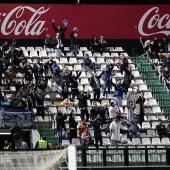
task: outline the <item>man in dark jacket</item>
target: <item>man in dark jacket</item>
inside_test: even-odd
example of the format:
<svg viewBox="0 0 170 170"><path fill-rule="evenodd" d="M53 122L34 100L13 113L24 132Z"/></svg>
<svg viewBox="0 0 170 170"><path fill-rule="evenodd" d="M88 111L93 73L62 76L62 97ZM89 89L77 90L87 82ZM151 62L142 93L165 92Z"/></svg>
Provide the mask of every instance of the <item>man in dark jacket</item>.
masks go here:
<svg viewBox="0 0 170 170"><path fill-rule="evenodd" d="M100 88L101 86L100 79L102 76L104 72L104 70L98 77L96 72L95 74L94 72L94 76L92 77L91 78L90 84L93 90L94 96L94 101L97 101L95 100L99 101L100 99Z"/></svg>
<svg viewBox="0 0 170 170"><path fill-rule="evenodd" d="M92 77L92 71L94 68L94 64L90 58L89 60L89 56L87 53L85 57L83 60L83 67L88 73L89 71L89 73Z"/></svg>
<svg viewBox="0 0 170 170"><path fill-rule="evenodd" d="M87 100L91 98L90 97L89 90L88 90L86 95L85 96L83 89L80 94L79 94L77 99L79 100L79 106L81 113L81 120L85 119L84 118L84 114L86 114L86 122L88 122L89 118L89 116L87 108Z"/></svg>
<svg viewBox="0 0 170 170"><path fill-rule="evenodd" d="M79 94L78 87L78 82L77 81L81 74L81 70L77 75L76 77L74 73L73 75L71 70L70 72L69 74L69 78L70 84L72 97L74 100L75 96L77 96Z"/></svg>
<svg viewBox="0 0 170 170"><path fill-rule="evenodd" d="M13 128L12 126L11 132L11 136L12 134L15 146L15 149L21 149L22 141L22 134L23 134L22 130L16 121Z"/></svg>
<svg viewBox="0 0 170 170"><path fill-rule="evenodd" d="M49 53L53 53L54 51L52 43L52 39L50 39L50 35L48 34L46 34L46 39L44 40L45 48L48 56Z"/></svg>
<svg viewBox="0 0 170 170"><path fill-rule="evenodd" d="M77 31L79 30L75 27L74 26L73 30L70 35L71 41L70 45L71 53L72 57L77 57L78 49L79 45L78 36L78 34L73 32L76 30Z"/></svg>
<svg viewBox="0 0 170 170"><path fill-rule="evenodd" d="M162 120L160 119L158 119L158 123L160 124L156 125L157 134L159 135L160 140L162 140L162 137L163 135L168 137L169 138L170 138L170 134L166 132L166 128L163 124Z"/></svg>

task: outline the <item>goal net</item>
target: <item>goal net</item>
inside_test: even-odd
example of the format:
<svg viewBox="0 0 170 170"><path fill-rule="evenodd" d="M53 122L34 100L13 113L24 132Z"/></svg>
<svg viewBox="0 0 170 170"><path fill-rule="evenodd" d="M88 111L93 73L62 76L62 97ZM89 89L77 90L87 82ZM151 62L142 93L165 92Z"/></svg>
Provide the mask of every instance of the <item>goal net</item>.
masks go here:
<svg viewBox="0 0 170 170"><path fill-rule="evenodd" d="M19 151L15 152L9 151L1 151L0 154L0 170L52 170L61 169L62 164L67 162L67 149L63 149L65 150L54 150L36 151Z"/></svg>

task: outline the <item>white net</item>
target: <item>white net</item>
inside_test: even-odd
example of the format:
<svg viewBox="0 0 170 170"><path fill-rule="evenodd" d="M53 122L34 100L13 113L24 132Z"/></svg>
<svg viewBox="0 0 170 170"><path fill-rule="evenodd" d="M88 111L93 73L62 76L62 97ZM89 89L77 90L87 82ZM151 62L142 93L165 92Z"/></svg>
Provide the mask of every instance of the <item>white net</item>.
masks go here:
<svg viewBox="0 0 170 170"><path fill-rule="evenodd" d="M0 170L52 170L61 169L61 165L67 160L67 149L63 149L65 150L56 150L38 151L19 151L15 152L9 151L5 152L0 152Z"/></svg>

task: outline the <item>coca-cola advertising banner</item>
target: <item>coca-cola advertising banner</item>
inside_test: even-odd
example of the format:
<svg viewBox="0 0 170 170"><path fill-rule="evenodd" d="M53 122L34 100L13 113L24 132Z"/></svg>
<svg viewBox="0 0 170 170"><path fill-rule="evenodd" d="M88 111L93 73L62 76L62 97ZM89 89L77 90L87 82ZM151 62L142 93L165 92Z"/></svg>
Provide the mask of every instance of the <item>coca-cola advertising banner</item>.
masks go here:
<svg viewBox="0 0 170 170"><path fill-rule="evenodd" d="M63 20L67 20L69 26L65 33L67 39L69 35L73 28L73 27L77 27L78 29L79 38L88 39L94 36L98 36L103 35L107 38L112 39L118 39L122 38L129 39L138 39L139 37L146 38L155 35L162 37L170 34L170 5L139 5L82 5L67 5L45 4L0 4L0 38L21 38L26 39L30 38L37 39L44 39L47 33L51 35L51 37L55 37L55 31L53 30L52 23L53 19L56 26L60 25L63 26Z"/></svg>

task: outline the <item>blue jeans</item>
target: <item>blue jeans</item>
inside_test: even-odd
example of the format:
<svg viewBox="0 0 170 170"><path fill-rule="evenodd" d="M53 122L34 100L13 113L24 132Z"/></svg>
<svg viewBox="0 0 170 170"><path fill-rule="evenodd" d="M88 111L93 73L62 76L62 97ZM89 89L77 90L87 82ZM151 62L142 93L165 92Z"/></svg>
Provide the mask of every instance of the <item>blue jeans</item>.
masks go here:
<svg viewBox="0 0 170 170"><path fill-rule="evenodd" d="M140 136L140 132L137 132L136 135L135 135L131 133L129 133L129 138L131 139L136 137L137 138L141 137Z"/></svg>
<svg viewBox="0 0 170 170"><path fill-rule="evenodd" d="M21 149L22 143L22 139L14 139L15 149Z"/></svg>
<svg viewBox="0 0 170 170"><path fill-rule="evenodd" d="M71 51L71 57L77 57L78 49L78 47L73 47Z"/></svg>
<svg viewBox="0 0 170 170"><path fill-rule="evenodd" d="M115 99L119 101L119 105L121 108L122 104L122 100L123 100L122 96L118 96L114 97L117 98Z"/></svg>
<svg viewBox="0 0 170 170"><path fill-rule="evenodd" d="M108 90L107 94L110 94L111 83L110 79L109 81L104 81L103 94L104 97L106 93L106 88L108 88Z"/></svg>

